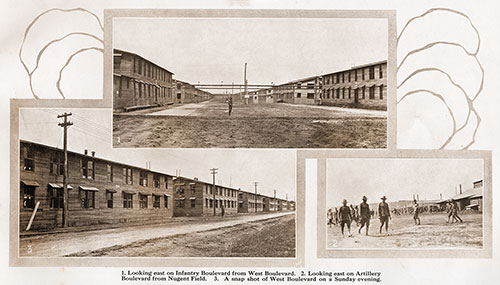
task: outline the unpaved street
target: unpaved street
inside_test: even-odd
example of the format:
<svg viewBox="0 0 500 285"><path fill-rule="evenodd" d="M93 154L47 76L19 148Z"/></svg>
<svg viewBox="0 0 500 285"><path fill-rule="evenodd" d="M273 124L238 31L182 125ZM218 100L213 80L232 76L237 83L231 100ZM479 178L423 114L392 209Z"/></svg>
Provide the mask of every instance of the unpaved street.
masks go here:
<svg viewBox="0 0 500 285"><path fill-rule="evenodd" d="M437 214L421 215L421 225L415 225L411 215L399 216L393 216L389 223L389 235L385 236L385 228L383 234L379 234L380 221L376 218L371 220L369 236L365 236L365 229L362 229L362 234L358 234L356 225L354 221L350 229L354 236L348 237L346 228L345 230L346 236L342 238L340 227L336 226L328 227L327 231L328 235L327 244L327 248L481 248L483 244L482 225L482 214L473 213L460 215L464 222L462 223L446 223L447 218L447 214Z"/></svg>
<svg viewBox="0 0 500 285"><path fill-rule="evenodd" d="M263 220L288 215L293 215L293 212L281 212L277 213L270 213L255 215L246 215L227 217L206 222L201 219L197 222L192 222L183 224L175 223L168 223L160 225L151 225L136 227L131 227L89 231L85 232L72 232L46 235L23 237L20 240L20 256L43 256L47 257L64 256L80 252L88 252L110 247L125 245L140 241L177 235L188 234L201 231L207 231L225 227L229 227L254 221Z"/></svg>
<svg viewBox="0 0 500 285"><path fill-rule="evenodd" d="M75 253L69 256L120 256L135 257L139 256L158 257L295 257L295 215L287 215L274 218L250 222L211 230L138 241L130 244L110 247L99 250Z"/></svg>
<svg viewBox="0 0 500 285"><path fill-rule="evenodd" d="M182 106L170 107L164 110L142 110L138 112L115 114L113 118L113 141L115 147L136 147L199 148L213 147L232 148L240 147L245 148L382 148L386 147L387 122L386 113L382 111L320 106L308 106L278 103L279 104L249 104L235 103L230 117L225 102L210 101L196 104L189 104Z"/></svg>

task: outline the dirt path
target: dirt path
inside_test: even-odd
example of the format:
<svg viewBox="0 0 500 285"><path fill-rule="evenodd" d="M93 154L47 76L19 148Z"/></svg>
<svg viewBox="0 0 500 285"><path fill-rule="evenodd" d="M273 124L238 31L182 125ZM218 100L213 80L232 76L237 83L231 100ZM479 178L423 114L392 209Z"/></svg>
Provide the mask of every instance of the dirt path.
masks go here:
<svg viewBox="0 0 500 285"><path fill-rule="evenodd" d="M479 214L465 214L461 216L464 221L463 223L446 223L447 216L444 214L432 214L428 215L421 215L421 225L415 225L411 215L400 216L395 216L390 220L389 235L379 234L379 230L380 222L376 219L372 219L369 232L369 236L365 236L365 229L362 229L362 234L358 234L358 230L354 222L351 228L352 237L347 236L347 229L345 229L346 236L342 237L340 228L335 226L327 228L328 237L327 242L327 248L481 248L483 244L482 227L482 216Z"/></svg>
<svg viewBox="0 0 500 285"><path fill-rule="evenodd" d="M234 104L232 116L228 116L226 103L209 101L197 104L190 104L147 114L115 114L113 118L113 135L114 147L152 147L175 148L209 148L213 147L230 148L385 148L387 143L387 120L385 116L373 115L382 112L373 110L347 111L343 108L318 106L308 106L284 104Z"/></svg>
<svg viewBox="0 0 500 285"><path fill-rule="evenodd" d="M76 253L70 256L121 256L134 257L138 256L159 257L295 257L295 215L287 215L280 217L250 222L222 228L179 235L151 239L134 242L130 244L115 246L93 251Z"/></svg>
<svg viewBox="0 0 500 285"><path fill-rule="evenodd" d="M128 244L143 240L158 238L182 234L187 234L199 231L206 231L245 223L288 215L292 215L292 212L268 213L267 214L239 216L232 218L226 218L216 221L208 223L204 222L184 224L184 225L175 224L151 225L140 227L110 229L75 233L76 232L30 237L24 237L20 239L20 256L43 256L48 257L63 256L79 252L93 251L103 248ZM30 254L26 249L31 248Z"/></svg>

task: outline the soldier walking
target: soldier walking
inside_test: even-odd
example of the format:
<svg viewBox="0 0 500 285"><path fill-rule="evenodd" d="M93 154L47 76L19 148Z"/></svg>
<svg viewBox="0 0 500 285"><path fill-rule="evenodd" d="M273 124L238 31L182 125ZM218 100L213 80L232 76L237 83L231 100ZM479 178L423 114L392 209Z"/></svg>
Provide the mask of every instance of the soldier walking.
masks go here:
<svg viewBox="0 0 500 285"><path fill-rule="evenodd" d="M343 202L343 206L340 207L339 213L339 217L342 235L344 236L344 228L346 224L349 232L349 236L351 235L350 228L351 223L352 221L351 210L347 205L347 200L344 199Z"/></svg>
<svg viewBox="0 0 500 285"><path fill-rule="evenodd" d="M366 235L368 235L369 227L370 223L370 219L371 213L369 206L367 203L367 197L365 196L362 197L362 202L359 206L360 212L360 226L358 230L359 235L361 233L361 229L366 225Z"/></svg>
<svg viewBox="0 0 500 285"><path fill-rule="evenodd" d="M379 218L381 223L379 232L382 233L382 229L384 226L385 224L386 234L388 234L388 230L389 222L390 216L391 218L389 207L387 203L385 202L387 198L384 196L381 198L382 202L380 202L378 208Z"/></svg>

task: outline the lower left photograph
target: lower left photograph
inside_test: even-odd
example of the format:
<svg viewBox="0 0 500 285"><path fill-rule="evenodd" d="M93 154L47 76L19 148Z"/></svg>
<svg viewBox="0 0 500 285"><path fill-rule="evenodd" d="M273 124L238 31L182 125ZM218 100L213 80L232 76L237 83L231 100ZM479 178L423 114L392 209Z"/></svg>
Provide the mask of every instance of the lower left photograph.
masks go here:
<svg viewBox="0 0 500 285"><path fill-rule="evenodd" d="M18 214L16 227L18 234L18 257L196 257L295 258L297 241L296 204L296 159L294 150L198 149L112 149L111 110L77 108L71 109L19 108Z"/></svg>

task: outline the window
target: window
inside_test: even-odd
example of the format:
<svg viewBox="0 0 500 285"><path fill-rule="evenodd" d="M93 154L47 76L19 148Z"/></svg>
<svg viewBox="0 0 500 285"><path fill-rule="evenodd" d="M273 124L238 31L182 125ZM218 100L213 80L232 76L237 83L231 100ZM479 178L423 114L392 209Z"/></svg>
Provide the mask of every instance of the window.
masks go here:
<svg viewBox="0 0 500 285"><path fill-rule="evenodd" d="M310 99L314 99L314 93L307 93L307 98Z"/></svg>
<svg viewBox="0 0 500 285"><path fill-rule="evenodd" d="M190 184L190 188L191 194L195 194L196 190L195 189L195 185L194 184Z"/></svg>
<svg viewBox="0 0 500 285"><path fill-rule="evenodd" d="M155 195L153 195L153 208L160 208L160 204L161 196Z"/></svg>
<svg viewBox="0 0 500 285"><path fill-rule="evenodd" d="M132 185L133 181L132 176L132 170L133 169L124 167L123 170L123 180L124 184L127 184Z"/></svg>
<svg viewBox="0 0 500 285"><path fill-rule="evenodd" d="M196 204L196 200L194 199L190 199L191 208L195 208Z"/></svg>
<svg viewBox="0 0 500 285"><path fill-rule="evenodd" d="M179 194L183 195L184 193L184 188L182 185L178 187L176 191L177 194Z"/></svg>
<svg viewBox="0 0 500 285"><path fill-rule="evenodd" d="M35 153L34 149L35 148L26 146L25 148L24 146L24 163L23 170L28 171L34 171L35 165L34 161Z"/></svg>
<svg viewBox="0 0 500 285"><path fill-rule="evenodd" d="M164 208L168 208L168 202L169 200L167 195L164 195Z"/></svg>
<svg viewBox="0 0 500 285"><path fill-rule="evenodd" d="M61 154L54 154L51 159L50 166L50 174L59 175L64 175L64 160Z"/></svg>
<svg viewBox="0 0 500 285"><path fill-rule="evenodd" d="M344 77L345 75L346 74L342 73L342 83L344 83L345 79Z"/></svg>
<svg viewBox="0 0 500 285"><path fill-rule="evenodd" d="M372 66L370 67L369 68L369 79L373 79L375 78L374 73L375 75L375 68L376 67Z"/></svg>
<svg viewBox="0 0 500 285"><path fill-rule="evenodd" d="M354 81L357 81L357 70L354 70Z"/></svg>
<svg viewBox="0 0 500 285"><path fill-rule="evenodd" d="M123 192L123 208L125 208L129 209L133 208L133 194L129 193L127 193Z"/></svg>
<svg viewBox="0 0 500 285"><path fill-rule="evenodd" d="M210 198L209 203L210 208L213 208L214 206L213 200L211 199Z"/></svg>
<svg viewBox="0 0 500 285"><path fill-rule="evenodd" d="M168 176L165 176L164 179L165 183L164 181L165 185L165 189L168 189Z"/></svg>
<svg viewBox="0 0 500 285"><path fill-rule="evenodd" d="M348 82L352 81L351 80L351 73L349 70L348 75Z"/></svg>
<svg viewBox="0 0 500 285"><path fill-rule="evenodd" d="M365 80L365 74L364 69L365 68L361 69L362 76L362 80Z"/></svg>
<svg viewBox="0 0 500 285"><path fill-rule="evenodd" d="M379 65L379 78L383 78L383 65L381 65L383 64Z"/></svg>
<svg viewBox="0 0 500 285"><path fill-rule="evenodd" d="M113 166L111 164L107 164L107 181L109 182L113 182Z"/></svg>
<svg viewBox="0 0 500 285"><path fill-rule="evenodd" d="M371 86L370 88L369 86L369 99L375 99L375 86Z"/></svg>
<svg viewBox="0 0 500 285"><path fill-rule="evenodd" d="M362 88L362 99L365 99L365 89L366 89L364 85Z"/></svg>
<svg viewBox="0 0 500 285"><path fill-rule="evenodd" d="M382 101L383 97L384 85L380 85L382 86L379 86L379 99L381 99Z"/></svg>
<svg viewBox="0 0 500 285"><path fill-rule="evenodd" d="M94 169L94 163L92 160L88 159L81 159L81 170L82 178L89 179L94 179L95 172Z"/></svg>
<svg viewBox="0 0 500 285"><path fill-rule="evenodd" d="M48 190L50 203L49 204L50 208L56 209L63 208L63 188L54 188L50 186L49 186Z"/></svg>
<svg viewBox="0 0 500 285"><path fill-rule="evenodd" d="M346 87L342 88L342 99L345 99L345 88Z"/></svg>
<svg viewBox="0 0 500 285"><path fill-rule="evenodd" d="M148 195L140 194L139 194L139 204L140 208L144 208L142 209L148 208Z"/></svg>
<svg viewBox="0 0 500 285"><path fill-rule="evenodd" d="M185 208L185 200L177 200L176 203L178 208Z"/></svg>
<svg viewBox="0 0 500 285"><path fill-rule="evenodd" d="M30 186L23 184L22 183L23 189L23 208L27 208L34 209L35 205L35 186Z"/></svg>
<svg viewBox="0 0 500 285"><path fill-rule="evenodd" d="M337 99L341 98L340 97L340 89L341 88L337 89Z"/></svg>
<svg viewBox="0 0 500 285"><path fill-rule="evenodd" d="M154 175L153 173L153 183L155 188L160 188L160 175L155 173Z"/></svg>
<svg viewBox="0 0 500 285"><path fill-rule="evenodd" d="M351 99L351 89L349 86L348 91L348 98Z"/></svg>
<svg viewBox="0 0 500 285"><path fill-rule="evenodd" d="M297 93L297 98L301 98L301 93Z"/></svg>
<svg viewBox="0 0 500 285"><path fill-rule="evenodd" d="M113 194L115 194L111 191L106 191L106 198L107 204L107 208L113 208Z"/></svg>
<svg viewBox="0 0 500 285"><path fill-rule="evenodd" d="M80 188L80 192L81 206L83 208L94 208L95 206L95 192L93 191L81 190Z"/></svg>

